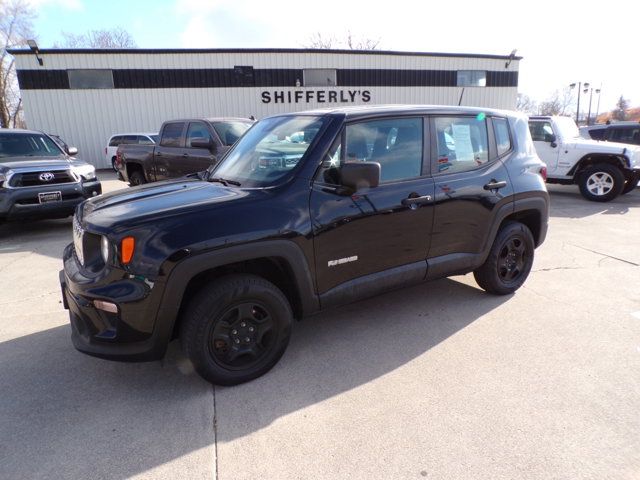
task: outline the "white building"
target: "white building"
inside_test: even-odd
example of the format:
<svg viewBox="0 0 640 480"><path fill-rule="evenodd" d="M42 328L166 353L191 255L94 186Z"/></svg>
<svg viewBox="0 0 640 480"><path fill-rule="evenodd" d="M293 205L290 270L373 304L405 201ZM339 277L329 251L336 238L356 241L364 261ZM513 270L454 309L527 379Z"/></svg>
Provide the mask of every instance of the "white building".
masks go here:
<svg viewBox="0 0 640 480"><path fill-rule="evenodd" d="M163 121L176 118L234 116L259 118L277 113L355 104L419 104L460 105L507 109L515 108L517 93L519 57L491 55L300 49L134 50L54 49L35 52L31 50L10 50L15 57L26 121L29 128L59 135L70 145L78 147L80 157L103 169L109 166L104 154L107 139L114 133L158 131Z"/></svg>

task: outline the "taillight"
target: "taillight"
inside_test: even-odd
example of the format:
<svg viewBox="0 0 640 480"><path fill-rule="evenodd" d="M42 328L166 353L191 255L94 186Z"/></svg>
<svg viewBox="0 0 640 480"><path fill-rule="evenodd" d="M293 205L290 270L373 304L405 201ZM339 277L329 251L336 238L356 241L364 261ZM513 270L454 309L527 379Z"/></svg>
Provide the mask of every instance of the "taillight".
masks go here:
<svg viewBox="0 0 640 480"><path fill-rule="evenodd" d="M121 257L121 262L126 265L130 263L132 259L134 253L135 247L135 241L134 237L129 237L122 238L120 251Z"/></svg>
<svg viewBox="0 0 640 480"><path fill-rule="evenodd" d="M544 181L546 182L547 178L547 170L546 166L542 166L539 172Z"/></svg>

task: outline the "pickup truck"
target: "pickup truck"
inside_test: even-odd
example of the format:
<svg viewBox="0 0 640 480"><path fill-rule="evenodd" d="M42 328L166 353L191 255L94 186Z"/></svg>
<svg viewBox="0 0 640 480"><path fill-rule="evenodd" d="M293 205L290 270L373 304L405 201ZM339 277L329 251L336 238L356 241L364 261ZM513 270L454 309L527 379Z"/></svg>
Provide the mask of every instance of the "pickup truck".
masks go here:
<svg viewBox="0 0 640 480"><path fill-rule="evenodd" d="M115 166L119 178L132 186L179 177L205 170L216 164L219 160L253 123L251 119L237 118L210 118L206 119L188 119L167 121L161 127L158 145L120 144L116 154Z"/></svg>
<svg viewBox="0 0 640 480"><path fill-rule="evenodd" d="M77 205L87 199L102 194L101 182L96 178L95 167L74 157L77 153L77 147L63 147L51 136L38 131L15 129L0 129L0 223L6 220L41 219L64 218L73 214Z"/></svg>
<svg viewBox="0 0 640 480"><path fill-rule="evenodd" d="M558 116L533 116L528 119L532 139L539 157L547 165L547 183L569 184L577 184L583 197L590 201L606 202L612 200L621 194L625 194L634 190L640 179L640 148L626 144L588 140L580 136L579 129L572 118Z"/></svg>
<svg viewBox="0 0 640 480"><path fill-rule="evenodd" d="M278 115L258 121L235 145L217 166L205 173L109 193L87 201L76 210L72 243L65 248L60 276L64 305L69 310L73 345L83 353L116 360L133 361L162 359L170 339L178 337L197 372L214 384L234 385L265 374L285 352L294 320L359 299L441 277L473 272L478 285L491 294L509 295L522 286L532 268L535 250L546 238L549 201L542 173L544 166L534 151L525 116L512 112L455 107L433 107L412 105L344 108ZM394 321L389 319L389 335L393 335Z"/></svg>

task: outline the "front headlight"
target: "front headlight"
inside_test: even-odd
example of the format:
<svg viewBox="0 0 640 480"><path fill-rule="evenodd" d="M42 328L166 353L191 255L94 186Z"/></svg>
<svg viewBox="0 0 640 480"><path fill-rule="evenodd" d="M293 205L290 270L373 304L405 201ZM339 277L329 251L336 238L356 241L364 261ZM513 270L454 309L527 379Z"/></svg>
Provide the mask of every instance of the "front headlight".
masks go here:
<svg viewBox="0 0 640 480"><path fill-rule="evenodd" d="M106 236L102 236L101 239L101 254L103 262L106 264L108 263L110 252L110 245L108 240Z"/></svg>
<svg viewBox="0 0 640 480"><path fill-rule="evenodd" d="M13 171L12 170L8 170L4 173L0 173L0 188L1 188L5 186L5 182L8 182L13 173Z"/></svg>
<svg viewBox="0 0 640 480"><path fill-rule="evenodd" d="M96 179L95 168L94 166L90 165L83 165L74 168L74 172L79 175L85 180L92 180Z"/></svg>

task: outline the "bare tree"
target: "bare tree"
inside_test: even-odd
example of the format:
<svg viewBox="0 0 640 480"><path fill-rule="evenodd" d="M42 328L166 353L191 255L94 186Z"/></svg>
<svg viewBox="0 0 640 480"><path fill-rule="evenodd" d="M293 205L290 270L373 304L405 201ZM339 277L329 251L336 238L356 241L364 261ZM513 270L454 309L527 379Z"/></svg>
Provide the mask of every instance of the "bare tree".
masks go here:
<svg viewBox="0 0 640 480"><path fill-rule="evenodd" d="M574 104L573 95L569 88L566 88L561 91L557 90L553 93L551 97L544 101L540 105L540 115L571 115L571 108Z"/></svg>
<svg viewBox="0 0 640 480"><path fill-rule="evenodd" d="M523 94L518 94L516 104L516 110L519 111L530 114L536 114L538 111L538 106L536 102L527 95Z"/></svg>
<svg viewBox="0 0 640 480"><path fill-rule="evenodd" d="M25 0L0 0L0 127L6 128L20 126L22 125L21 106L21 101L15 68L15 59L7 52L8 48L26 46L26 40L34 37L32 29L33 20L36 16Z"/></svg>
<svg viewBox="0 0 640 480"><path fill-rule="evenodd" d="M350 31L348 31L344 40L338 40L333 37L325 37L319 32L317 32L310 37L308 42L302 46L306 48L319 49L344 48L352 50L375 50L378 46L380 42L380 38L376 40L364 38L358 39L354 37Z"/></svg>
<svg viewBox="0 0 640 480"><path fill-rule="evenodd" d="M117 27L109 30L91 30L83 34L75 34L67 32L62 32L63 40L61 43L55 43L53 48L101 48L105 49L126 48L137 48L136 43L130 33L120 27Z"/></svg>

